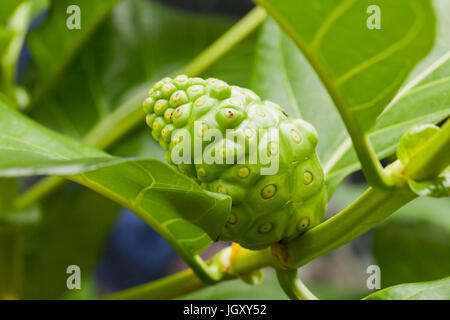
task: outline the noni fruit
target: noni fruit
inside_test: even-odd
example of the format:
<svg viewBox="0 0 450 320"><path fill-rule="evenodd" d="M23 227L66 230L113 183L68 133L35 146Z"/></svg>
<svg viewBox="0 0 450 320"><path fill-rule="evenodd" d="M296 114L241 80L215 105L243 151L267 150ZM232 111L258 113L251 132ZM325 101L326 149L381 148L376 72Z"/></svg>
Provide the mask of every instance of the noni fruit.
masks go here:
<svg viewBox="0 0 450 320"><path fill-rule="evenodd" d="M155 84L143 104L147 125L152 129L152 135L166 151L166 160L177 167L179 171L195 179L205 190L229 195L232 199L232 210L225 227L218 240L235 242L248 249L261 249L273 243L293 239L308 229L322 222L325 216L327 198L323 172L315 151L318 139L316 129L306 121L289 117L278 104L268 101L263 101L251 90L228 84L218 79L189 78L183 74L173 78L164 78Z"/></svg>

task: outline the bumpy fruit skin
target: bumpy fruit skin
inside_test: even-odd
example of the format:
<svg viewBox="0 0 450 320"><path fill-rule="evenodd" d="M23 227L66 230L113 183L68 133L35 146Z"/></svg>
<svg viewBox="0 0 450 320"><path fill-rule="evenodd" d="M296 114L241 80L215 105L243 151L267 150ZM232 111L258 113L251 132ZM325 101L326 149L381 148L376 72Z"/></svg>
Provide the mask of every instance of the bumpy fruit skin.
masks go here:
<svg viewBox="0 0 450 320"><path fill-rule="evenodd" d="M280 106L270 101L263 101L252 91L236 86L231 86L220 80L212 78L204 80L180 75L173 79L166 77L155 84L143 104L147 124L152 130L152 135L166 151L166 160L172 164L171 153L180 142L177 130L184 129L189 131L193 138L195 134L204 135L211 129L219 129L223 134L223 139L202 143L202 152L207 149L225 153L234 150L236 155L233 164L216 164L194 163L194 150L190 162L176 165L179 171L193 178L206 190L231 195L233 206L228 222L218 240L235 242L246 248L253 249L261 249L273 243L294 238L308 229L322 222L325 216L327 198L323 172L315 151L318 139L314 127L301 119L289 118ZM262 176L261 169L270 165L262 165L260 161L250 164L251 153L248 146L252 143L256 143L258 150L268 150L267 154L278 157L279 168L276 174ZM243 135L245 143L229 139L225 135L227 129L238 135ZM271 128L278 130L279 138L276 142L268 133ZM239 164L237 158L242 159Z"/></svg>

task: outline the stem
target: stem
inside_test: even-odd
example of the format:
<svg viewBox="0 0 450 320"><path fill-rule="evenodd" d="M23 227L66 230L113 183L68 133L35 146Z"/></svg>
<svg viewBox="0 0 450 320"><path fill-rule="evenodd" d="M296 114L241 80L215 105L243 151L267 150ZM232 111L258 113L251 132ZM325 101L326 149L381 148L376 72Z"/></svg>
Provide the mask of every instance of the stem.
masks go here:
<svg viewBox="0 0 450 320"><path fill-rule="evenodd" d="M291 300L319 300L303 283L299 278L297 269L293 270L286 270L276 269L277 278L282 288Z"/></svg>
<svg viewBox="0 0 450 320"><path fill-rule="evenodd" d="M337 215L307 232L302 236L288 243L286 249L286 253L278 256L286 258L280 259L280 263L284 268L296 269L310 261L335 249L353 240L374 227L398 209L416 197L413 193L407 190L398 191L390 193L375 189L369 188L361 197Z"/></svg>
<svg viewBox="0 0 450 320"><path fill-rule="evenodd" d="M404 174L416 181L430 180L436 177L450 165L450 120L447 120L439 132L435 135L417 152L418 156L414 160L407 163L404 170Z"/></svg>
<svg viewBox="0 0 450 320"><path fill-rule="evenodd" d="M255 2L263 6L294 41L307 59L316 72L329 93L345 124L348 132L352 140L354 148L361 163L365 177L371 186L385 190L392 190L394 185L390 178L383 169L370 142L366 133L362 131L355 121L345 104L344 100L337 86L322 65L315 54L301 38L297 34L284 20L266 0L256 0Z"/></svg>
<svg viewBox="0 0 450 320"><path fill-rule="evenodd" d="M0 69L1 69L3 76L3 81L5 85L4 90L14 102L14 106L17 107L18 103L15 89L16 77L16 69L17 63L31 19L31 9L32 5L30 1L23 3L17 7L10 18L5 30L12 31L14 35L12 39L4 50L2 56Z"/></svg>
<svg viewBox="0 0 450 320"><path fill-rule="evenodd" d="M218 39L209 47L201 53L184 68L182 73L189 75L200 74L206 69L205 66L209 66L213 64L231 48L232 48L249 35L263 22L267 15L264 9L260 7L256 7Z"/></svg>
<svg viewBox="0 0 450 320"><path fill-rule="evenodd" d="M197 290L204 288L206 284L200 280L192 270L188 269L179 273L142 285L129 289L105 297L102 299L111 299L115 300L130 299L173 299ZM232 248L228 247L217 253L215 257L208 261L207 264L215 263L220 264L220 268L225 270L220 281L228 280L237 278L237 274L243 274L272 265L272 258L268 250L264 250L254 251L241 248L238 255L234 257L231 265L227 266L227 262Z"/></svg>
<svg viewBox="0 0 450 320"><path fill-rule="evenodd" d="M84 137L83 141L91 146L102 149L108 148L138 125L143 122L143 114L141 108L141 103L146 98L146 93L140 92L134 96L121 106L107 116ZM263 9L259 8L255 8L213 43L183 69L179 70L176 74L186 74L190 76L194 76L200 74L213 64L238 43L246 37L258 27L264 20L266 15ZM44 198L64 183L64 179L56 177L43 178L44 179L33 186L23 194L16 201L16 205L20 208L25 207Z"/></svg>
<svg viewBox="0 0 450 320"><path fill-rule="evenodd" d="M41 180L35 184L26 191L20 195L14 200L13 207L16 209L23 209L41 200L45 197L49 196L53 192L59 187L63 185L66 181L65 179L55 176L51 176L53 177L48 177Z"/></svg>

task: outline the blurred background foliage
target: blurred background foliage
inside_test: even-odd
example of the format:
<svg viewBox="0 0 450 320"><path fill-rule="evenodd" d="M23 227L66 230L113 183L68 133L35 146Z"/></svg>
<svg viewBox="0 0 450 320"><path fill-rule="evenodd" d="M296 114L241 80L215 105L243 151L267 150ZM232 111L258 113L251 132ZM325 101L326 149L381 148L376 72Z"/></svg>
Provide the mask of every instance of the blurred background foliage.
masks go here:
<svg viewBox="0 0 450 320"><path fill-rule="evenodd" d="M92 8L84 18L82 31L65 29L66 1L54 1L55 7L49 11L47 1L36 1L29 33L18 64L16 80L31 93L25 100L17 93L12 95L31 117L52 128L73 137L81 139L110 113L131 99L135 99L152 82L181 68L222 34L255 5L249 0L181 0L149 1L145 0L101 1L80 0ZM44 201L40 207L42 220L32 228L25 240L25 298L89 298L134 286L180 270L187 267L163 239L129 211L85 188L70 183ZM439 279L446 275L450 260L450 232L449 199L421 199L406 206L374 230L345 246L312 262L301 269L304 280L320 298L331 299L361 298L370 292L366 287L367 267L372 264L380 265L382 287L403 283ZM250 86L257 31L224 56L201 76L214 76L239 86ZM210 287L181 298L200 299L286 299L272 272L267 269L263 283L255 287L236 280ZM149 156L163 159L162 149L150 138L148 130L141 126L107 150L117 156ZM356 173L349 177L336 191L329 203L328 218L352 202L366 187L362 174ZM66 287L66 267L72 264L80 265L83 277L83 290L69 292ZM19 1L3 1L0 7L0 24L4 23ZM209 257L225 245L220 243L212 246L203 256ZM37 178L20 180L19 191L23 189Z"/></svg>

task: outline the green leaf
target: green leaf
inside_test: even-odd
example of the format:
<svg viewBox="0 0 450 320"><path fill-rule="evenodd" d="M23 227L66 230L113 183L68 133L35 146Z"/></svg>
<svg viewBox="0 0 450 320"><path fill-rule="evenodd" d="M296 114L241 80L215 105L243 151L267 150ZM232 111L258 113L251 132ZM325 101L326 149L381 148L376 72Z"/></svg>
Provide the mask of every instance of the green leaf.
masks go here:
<svg viewBox="0 0 450 320"><path fill-rule="evenodd" d="M285 109L289 116L304 119L313 124L319 133L319 140L317 152L322 164L326 164L340 144L348 138L344 125L328 93L313 69L292 41L276 24L270 17L264 24L259 35L255 60L251 81L251 88L263 98L276 102Z"/></svg>
<svg viewBox="0 0 450 320"><path fill-rule="evenodd" d="M111 228L116 219L120 206L88 189L72 184L47 199L42 205L42 220L40 224L26 233L25 249L24 292L24 299L57 299L71 291L67 289L66 282L69 275L66 271L69 265L78 265L81 270L81 288L85 289L89 284L89 278L97 264L104 249L104 245L109 234Z"/></svg>
<svg viewBox="0 0 450 320"><path fill-rule="evenodd" d="M46 93L41 102L34 107L30 115L39 122L77 138L82 138L97 126L101 126L104 120L111 112L129 104L138 107L145 98L148 90L154 82L182 67L224 32L233 23L227 19L182 11L149 1L125 0L117 5L110 16L93 35L72 62L61 73L62 77L55 81ZM62 19L61 12L53 11L50 21L56 22ZM52 35L50 47L59 46L59 39ZM44 34L35 34L36 43L40 44ZM39 56L43 53L32 46L32 54ZM41 63L42 73L46 72L46 63L50 62L46 60Z"/></svg>
<svg viewBox="0 0 450 320"><path fill-rule="evenodd" d="M76 5L80 8L81 22L81 29L68 29L65 22L70 15L67 11L68 6L75 4L71 0L58 0L56 1L51 1L50 14L44 23L30 34L27 40L32 52L33 60L37 75L34 75L38 80L33 88L32 97L29 105L34 106L59 79L64 77L65 70L81 49L109 14L119 0L98 0L94 1L86 0L77 0Z"/></svg>
<svg viewBox="0 0 450 320"><path fill-rule="evenodd" d="M195 182L160 161L149 159L119 159L47 129L0 103L0 159L9 159L0 163L0 171L10 175L8 171L12 168L16 174L29 174L30 167L34 174L47 174L72 175L86 170L90 171L69 178L89 187L98 192L129 208L158 232L183 255L182 251L197 254L208 246L212 239L216 239L224 226L231 207L231 199L227 196L206 192ZM101 160L91 168L97 157ZM11 155L19 157L14 159Z"/></svg>
<svg viewBox="0 0 450 320"><path fill-rule="evenodd" d="M405 284L399 285L378 291L364 298L366 300L450 300L450 276L441 280L419 283Z"/></svg>
<svg viewBox="0 0 450 320"><path fill-rule="evenodd" d="M373 252L376 262L381 267L381 279L382 287L392 286L397 284L438 279L449 275L448 268L450 264L450 217L447 212L450 205L450 199L446 198L442 199L418 198L411 203L399 209L397 213L375 229L373 241Z"/></svg>
<svg viewBox="0 0 450 320"><path fill-rule="evenodd" d="M255 1L267 10L294 41L311 63L329 91L347 126L351 132L366 132L371 128L377 117L392 99L416 64L425 56L432 47L435 33L435 20L430 1L416 0L401 0L395 1L349 0L337 2L332 0L322 1L268 0ZM377 5L381 11L381 29L370 29L365 25L370 15L366 13L369 6Z"/></svg>
<svg viewBox="0 0 450 320"><path fill-rule="evenodd" d="M329 196L344 178L361 167L351 142L328 94L310 65L294 44L272 21L268 20L261 31L252 78L252 88L264 98L278 103L294 117L301 117L313 124L319 132L318 154L326 173ZM379 118L369 136L379 159L395 153L400 136L412 126L420 124L437 123L450 115L450 97L447 93L450 89L448 78L450 74L450 34L442 25L438 30L438 44L425 62L418 66L419 70ZM446 14L439 14L439 21L444 24ZM448 8L447 13L450 9L450 5L447 1Z"/></svg>
<svg viewBox="0 0 450 320"><path fill-rule="evenodd" d="M26 102L27 96L23 89L16 88L16 81L17 65L28 28L35 14L39 12L45 8L46 4L46 0L23 0L19 1L8 1L8 4L4 4L0 5L1 14L0 15L0 98L5 100L15 107Z"/></svg>

